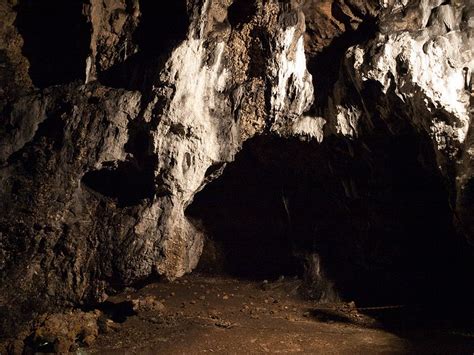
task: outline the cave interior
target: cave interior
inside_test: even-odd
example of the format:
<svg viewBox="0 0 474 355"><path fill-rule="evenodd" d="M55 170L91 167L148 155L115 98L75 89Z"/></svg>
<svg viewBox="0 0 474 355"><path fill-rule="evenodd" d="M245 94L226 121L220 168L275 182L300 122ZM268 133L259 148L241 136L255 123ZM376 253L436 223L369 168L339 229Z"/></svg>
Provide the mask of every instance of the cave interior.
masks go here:
<svg viewBox="0 0 474 355"><path fill-rule="evenodd" d="M275 279L281 276L313 279L311 263L316 258L320 267L321 278L329 282L341 298L365 304L380 304L414 302L469 296L472 292L468 282L472 250L454 227L449 191L436 167L435 158L427 139L410 127L404 127L396 136L389 133L384 126L360 139L328 138L322 144L262 135L247 141L234 162L228 164L223 174L197 194L186 210L188 218L208 235L198 271L223 273L247 279ZM82 13L82 0L75 0L67 4L59 0L23 0L15 7L18 14L15 24L24 40L23 53L30 62L30 76L35 86L42 88L85 79L85 67L91 30ZM185 1L174 1L164 13L157 2L141 0L140 6L143 16L132 38L139 48L134 55L99 74L98 80L107 86L146 91L174 47L186 38L189 16ZM121 207L138 205L144 199L153 197L153 161L125 162L86 173L82 179L84 186L106 198L116 199ZM374 19L368 17L357 30L347 31L325 50L309 60L308 68L313 75L313 83L320 94L314 107L319 110L327 104L326 100L336 80L343 54L348 47L371 38L377 29ZM234 28L248 22L256 11L252 1L238 0L229 9L229 22ZM145 146L133 150L135 157L148 148L146 134L139 137Z"/></svg>
<svg viewBox="0 0 474 355"><path fill-rule="evenodd" d="M256 137L245 143L244 148L225 169L223 174L197 194L186 211L188 217L208 235L198 270L205 273L220 273L251 280L274 280L282 277L297 277L308 281L316 289L329 283L340 299L366 306L431 303L450 300L468 301L472 294L468 280L472 257L468 243L455 230L447 189L436 167L433 154L428 147L427 139L407 129L394 136L372 135L360 143L347 139L329 139L322 144L265 136ZM321 291L309 295L326 302ZM318 265L318 275L312 275L314 271L314 257Z"/></svg>

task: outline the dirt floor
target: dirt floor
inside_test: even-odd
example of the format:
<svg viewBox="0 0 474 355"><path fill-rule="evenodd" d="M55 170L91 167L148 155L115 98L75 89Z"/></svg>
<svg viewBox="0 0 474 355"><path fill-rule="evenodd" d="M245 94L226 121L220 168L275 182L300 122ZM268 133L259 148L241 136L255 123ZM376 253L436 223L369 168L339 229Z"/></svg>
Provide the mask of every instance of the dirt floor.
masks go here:
<svg viewBox="0 0 474 355"><path fill-rule="evenodd" d="M271 353L365 354L385 353L474 354L474 332L448 326L438 321L433 323L417 322L418 315L415 310L394 308L358 311L353 303L321 304L301 299L298 290L302 282L296 279L282 279L271 282L253 282L221 277L191 275L171 283L153 283L138 291L130 290L112 298L102 308L113 321L107 319L105 327L106 333L99 336L92 347L80 349L79 353L118 354L185 354L218 353L224 354ZM397 315L406 312L411 313L411 317ZM396 319L391 324L386 319Z"/></svg>

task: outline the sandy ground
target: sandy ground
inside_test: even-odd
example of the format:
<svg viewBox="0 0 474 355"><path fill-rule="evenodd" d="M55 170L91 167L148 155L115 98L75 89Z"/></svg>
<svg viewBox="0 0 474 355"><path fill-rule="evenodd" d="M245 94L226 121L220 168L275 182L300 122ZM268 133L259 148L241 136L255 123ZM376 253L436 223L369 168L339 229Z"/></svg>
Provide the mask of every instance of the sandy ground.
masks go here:
<svg viewBox="0 0 474 355"><path fill-rule="evenodd" d="M253 282L221 277L190 275L172 283L157 283L149 285L138 291L130 290L112 298L104 308L107 313L115 322L109 321L106 334L101 334L91 348L81 349L80 352L103 354L193 354L210 353L233 354L271 353L354 354L406 353L449 354L474 354L474 333L459 329L431 326L424 323L422 327L411 326L417 318L404 318L406 323L396 320L397 327L389 327L377 317L377 312L398 312L398 310L380 310L369 316L356 309L353 304L319 304L301 298L296 291L301 282L290 278L272 282Z"/></svg>

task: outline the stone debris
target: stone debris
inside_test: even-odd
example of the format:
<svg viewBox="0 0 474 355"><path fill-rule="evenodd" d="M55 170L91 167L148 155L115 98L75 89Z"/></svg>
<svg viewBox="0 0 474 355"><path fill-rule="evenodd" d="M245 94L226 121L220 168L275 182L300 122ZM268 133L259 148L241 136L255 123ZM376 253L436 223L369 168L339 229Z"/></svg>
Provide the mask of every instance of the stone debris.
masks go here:
<svg viewBox="0 0 474 355"><path fill-rule="evenodd" d="M139 313L142 312L153 312L162 313L164 312L166 308L162 302L158 300L153 296L147 296L143 298L139 298L131 301L132 302L132 306L134 311Z"/></svg>
<svg viewBox="0 0 474 355"><path fill-rule="evenodd" d="M53 314L44 316L39 318L38 323L33 334L33 341L39 348L44 347L51 346L54 352L59 353L65 353L74 351L80 346L90 346L99 334L99 328L98 321L101 314L99 311L85 313L80 311L75 311L70 313Z"/></svg>

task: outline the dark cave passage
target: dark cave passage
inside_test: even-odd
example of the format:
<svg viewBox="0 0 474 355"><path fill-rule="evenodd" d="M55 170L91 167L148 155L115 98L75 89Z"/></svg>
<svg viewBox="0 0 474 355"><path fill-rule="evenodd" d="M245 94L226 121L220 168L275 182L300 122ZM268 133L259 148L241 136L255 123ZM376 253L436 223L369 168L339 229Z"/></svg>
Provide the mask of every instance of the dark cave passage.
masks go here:
<svg viewBox="0 0 474 355"><path fill-rule="evenodd" d="M436 170L433 158L427 151L424 140L410 131L397 136L380 139L367 138L364 143L330 139L321 145L267 137L255 138L246 143L234 162L227 166L222 176L201 191L187 210L187 215L206 230L210 240L207 244L201 262L201 269L212 269L239 277L252 279L277 278L281 275L305 276L313 288L326 287L320 283L331 282L341 298L368 305L429 302L436 300L467 297L468 277L471 268L468 264L470 251L462 238L458 237L453 227L446 190ZM320 263L321 275L311 275L315 268L308 263L316 258Z"/></svg>
<svg viewBox="0 0 474 355"><path fill-rule="evenodd" d="M187 210L189 216L200 219L211 234L217 258L222 257L222 265L216 266L233 275L253 279L275 278L281 275L296 275L301 274L300 262L291 253L292 243L286 210L282 198L283 188L281 179L274 174L279 172L269 169L262 169L259 159L251 150L244 150L235 162L226 167L223 176L206 187L204 191L198 194L193 203Z"/></svg>
<svg viewBox="0 0 474 355"><path fill-rule="evenodd" d="M89 53L90 33L90 27L82 13L84 1L80 0L72 0L68 1L60 0L21 0L16 8L17 13L16 26L24 41L23 53L28 59L30 63L29 73L34 85L41 88L53 85L65 84L77 80L84 80L86 73L86 59Z"/></svg>

